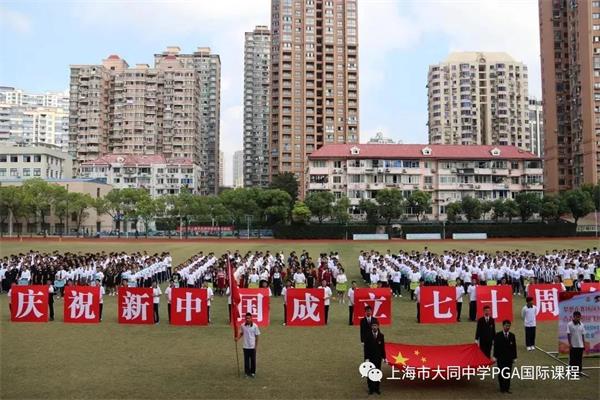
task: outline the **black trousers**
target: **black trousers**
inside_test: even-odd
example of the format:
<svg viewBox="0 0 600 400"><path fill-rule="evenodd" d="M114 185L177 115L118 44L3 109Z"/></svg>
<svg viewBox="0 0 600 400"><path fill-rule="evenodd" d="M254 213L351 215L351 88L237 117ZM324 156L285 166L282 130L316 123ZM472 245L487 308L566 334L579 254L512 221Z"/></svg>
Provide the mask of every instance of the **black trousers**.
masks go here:
<svg viewBox="0 0 600 400"><path fill-rule="evenodd" d="M210 306L207 306L207 314L209 324L211 322L210 315Z"/></svg>
<svg viewBox="0 0 600 400"><path fill-rule="evenodd" d="M379 392L380 386L380 382L367 379L367 382L369 393L378 392ZM381 369L381 367L382 359L370 359L368 360L374 364L376 369Z"/></svg>
<svg viewBox="0 0 600 400"><path fill-rule="evenodd" d="M417 311L417 322L420 323L420 303L416 303Z"/></svg>
<svg viewBox="0 0 600 400"><path fill-rule="evenodd" d="M511 359L511 361L497 360L497 365L500 370L498 376L500 391L502 392L506 392L510 390L510 376L512 373L512 367L513 363ZM504 376L508 376L508 378L502 377L504 372Z"/></svg>
<svg viewBox="0 0 600 400"><path fill-rule="evenodd" d="M400 295L401 293L401 284L398 282L392 282L392 290L394 295Z"/></svg>
<svg viewBox="0 0 600 400"><path fill-rule="evenodd" d="M158 303L154 303L153 306L154 314L153 312L154 318L154 322L157 323L159 322L159 305Z"/></svg>
<svg viewBox="0 0 600 400"><path fill-rule="evenodd" d="M170 324L171 320L171 303L168 303L167 305L168 317L168 321Z"/></svg>
<svg viewBox="0 0 600 400"><path fill-rule="evenodd" d="M329 308L330 307L329 305L325 305L324 307L325 311L325 324L329 323L328 322L328 318Z"/></svg>
<svg viewBox="0 0 600 400"><path fill-rule="evenodd" d="M469 310L469 317L470 321L476 321L477 310L476 307L476 301L470 301Z"/></svg>
<svg viewBox="0 0 600 400"><path fill-rule="evenodd" d="M49 302L48 306L49 308L49 316L50 320L54 320L54 304L53 302Z"/></svg>
<svg viewBox="0 0 600 400"><path fill-rule="evenodd" d="M244 370L246 375L256 374L256 349L248 349L244 348L243 350L244 358Z"/></svg>
<svg viewBox="0 0 600 400"><path fill-rule="evenodd" d="M582 370L582 363L584 348L576 348L572 347L570 348L569 357L569 366L577 366L579 367L579 371L581 374Z"/></svg>
<svg viewBox="0 0 600 400"><path fill-rule="evenodd" d="M535 346L536 327L525 327L525 339L526 347Z"/></svg>
<svg viewBox="0 0 600 400"><path fill-rule="evenodd" d="M229 318L228 316L229 322L230 324L231 322L231 316L232 318L231 309L232 305L230 304L228 304L228 312Z"/></svg>
<svg viewBox="0 0 600 400"><path fill-rule="evenodd" d="M285 304L285 302L283 306L284 310L284 323L288 324L287 323L287 308Z"/></svg>
<svg viewBox="0 0 600 400"><path fill-rule="evenodd" d="M274 292L274 296L279 296L281 295L282 287L283 287L281 279L275 279L273 280Z"/></svg>
<svg viewBox="0 0 600 400"><path fill-rule="evenodd" d="M103 308L103 303L100 303L99 306L99 319L101 322L102 318Z"/></svg>
<svg viewBox="0 0 600 400"><path fill-rule="evenodd" d="M479 345L479 346L482 352L489 358L491 357L491 351L493 342L491 340L490 342L482 341L480 338Z"/></svg>
<svg viewBox="0 0 600 400"><path fill-rule="evenodd" d="M457 317L457 321L459 321L460 322L462 307L463 302L456 302Z"/></svg>
<svg viewBox="0 0 600 400"><path fill-rule="evenodd" d="M355 306L351 305L349 307L349 325L353 325L353 311L354 307Z"/></svg>

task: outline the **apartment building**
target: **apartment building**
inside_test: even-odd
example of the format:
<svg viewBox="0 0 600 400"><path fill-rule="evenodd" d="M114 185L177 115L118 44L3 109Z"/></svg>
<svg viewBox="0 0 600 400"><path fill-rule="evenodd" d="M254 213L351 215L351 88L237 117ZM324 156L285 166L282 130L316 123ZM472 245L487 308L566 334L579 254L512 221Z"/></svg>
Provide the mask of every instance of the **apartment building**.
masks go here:
<svg viewBox="0 0 600 400"><path fill-rule="evenodd" d="M245 32L244 67L244 115L243 186L248 187L267 187L269 183L269 152L270 138L269 134L270 100L271 37L269 28L265 26L256 26L253 32Z"/></svg>
<svg viewBox="0 0 600 400"><path fill-rule="evenodd" d="M500 52L456 52L450 54L447 59L440 63L429 67L427 88L428 92L428 128L430 144L496 145L512 145L527 150L531 149L531 139L529 130L528 75L527 67L507 54Z"/></svg>
<svg viewBox="0 0 600 400"><path fill-rule="evenodd" d="M161 155L120 155L110 154L95 160L82 163L80 170L80 177L92 179L106 179L106 183L117 189L132 188L139 188L146 189L152 197L177 194L184 188L198 194L200 187L200 168L190 158L166 158Z"/></svg>
<svg viewBox="0 0 600 400"><path fill-rule="evenodd" d="M544 147L543 108L543 104L541 100L530 98L529 101L529 121L531 140L531 146L530 151L538 156L543 158L544 152Z"/></svg>
<svg viewBox="0 0 600 400"><path fill-rule="evenodd" d="M244 155L245 157L244 151L240 150L233 153L233 187L236 188L244 187L244 177L245 179L244 170Z"/></svg>
<svg viewBox="0 0 600 400"><path fill-rule="evenodd" d="M345 195L350 199L355 213L361 199L374 199L378 191L387 188L399 188L407 198L413 190L421 190L430 193L432 197L432 209L427 218L432 219L445 219L447 205L468 196L484 200L509 199L521 192L543 193L543 171L541 158L532 153L513 146L467 145L387 144L337 144L324 146L310 155L308 191L331 190L337 199Z"/></svg>
<svg viewBox="0 0 600 400"><path fill-rule="evenodd" d="M356 0L271 0L271 115L270 176L287 172L295 174L300 181L299 195L304 196L307 182L306 177L308 156L324 144L359 143L358 29Z"/></svg>
<svg viewBox="0 0 600 400"><path fill-rule="evenodd" d="M54 179L67 179L72 177L72 159L70 155L57 146L39 143L31 145L31 144L0 143L0 181L14 180L24 180L34 178L40 178L45 180Z"/></svg>
<svg viewBox="0 0 600 400"><path fill-rule="evenodd" d="M539 0L542 84L545 142L545 181L547 190L554 193L578 187L584 184L597 184L600 178L600 0Z"/></svg>

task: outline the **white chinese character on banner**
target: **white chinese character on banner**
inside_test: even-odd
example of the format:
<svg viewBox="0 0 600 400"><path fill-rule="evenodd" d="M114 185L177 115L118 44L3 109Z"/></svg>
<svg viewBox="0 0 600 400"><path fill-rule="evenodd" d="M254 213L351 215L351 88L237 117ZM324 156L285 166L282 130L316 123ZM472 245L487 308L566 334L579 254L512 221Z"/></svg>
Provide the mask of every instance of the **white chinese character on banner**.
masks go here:
<svg viewBox="0 0 600 400"><path fill-rule="evenodd" d="M179 313L182 311L185 311L185 321L189 323L192 319L192 312L199 313L201 312L201 299L197 297L192 299L192 293L187 291L184 298L177 298L176 305L176 312Z"/></svg>
<svg viewBox="0 0 600 400"><path fill-rule="evenodd" d="M147 308L148 304L142 300L149 297L147 293L145 293L142 295L137 294L133 294L127 291L124 299L125 303L123 310L122 316L127 320L131 320L140 318L145 321L147 318Z"/></svg>
<svg viewBox="0 0 600 400"><path fill-rule="evenodd" d="M294 299L293 306L293 313L292 320L300 319L301 320L311 319L316 322L320 322L320 316L316 315L317 306L320 300L316 297L311 295L310 293L305 293L305 300L298 299Z"/></svg>
<svg viewBox="0 0 600 400"><path fill-rule="evenodd" d="M452 297L446 297L444 300L440 301L439 296L441 292L433 290L433 303L423 306L427 308L434 306L434 317L437 319L447 319L452 318L452 314L450 309L447 310L447 312L443 313L440 312L440 305L453 301Z"/></svg>
<svg viewBox="0 0 600 400"><path fill-rule="evenodd" d="M263 293L257 294L240 294L240 301L238 305L238 321L242 321L246 313L250 313L254 319L258 322L263 322Z"/></svg>
<svg viewBox="0 0 600 400"><path fill-rule="evenodd" d="M17 302L18 306L15 318L23 318L27 316L32 313L36 318L40 318L44 314L37 309L36 304L42 304L43 300L40 299L36 300L35 297L38 296L43 296L43 292L40 291L36 293L32 289L28 289L27 293L19 292Z"/></svg>
<svg viewBox="0 0 600 400"><path fill-rule="evenodd" d="M491 300L482 300L481 303L492 303L492 316L494 319L498 318L498 303L505 303L509 302L508 298L504 297L498 300L497 297L498 291L496 290L490 290Z"/></svg>
<svg viewBox="0 0 600 400"><path fill-rule="evenodd" d="M385 297L383 296L376 298L375 294L371 292L369 294L369 298L367 299L359 299L359 302L366 303L373 303L372 308L373 312L373 316L376 318L386 318L388 317L384 314L379 314L379 310L384 303L385 301ZM361 307L362 310L365 307Z"/></svg>
<svg viewBox="0 0 600 400"><path fill-rule="evenodd" d="M558 289L556 288L542 290L540 289L535 289L535 293L537 308L537 314L542 313L550 313L554 315L554 316L558 316L559 311L558 308Z"/></svg>
<svg viewBox="0 0 600 400"><path fill-rule="evenodd" d="M85 319L95 319L95 313L91 309L93 301L93 293L80 293L71 289L71 298L70 296L71 302L69 306L70 314L70 319L79 319L83 317Z"/></svg>

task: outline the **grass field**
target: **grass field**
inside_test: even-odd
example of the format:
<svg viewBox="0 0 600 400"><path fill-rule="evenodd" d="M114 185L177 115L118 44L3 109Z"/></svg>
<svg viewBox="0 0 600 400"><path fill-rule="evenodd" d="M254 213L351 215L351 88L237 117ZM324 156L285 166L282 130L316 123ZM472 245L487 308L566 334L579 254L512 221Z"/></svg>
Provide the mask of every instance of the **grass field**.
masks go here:
<svg viewBox="0 0 600 400"><path fill-rule="evenodd" d="M164 399L169 398L261 398L276 399L299 398L367 398L366 383L358 374L358 365L363 360L358 329L347 325L347 306L332 302L329 326L317 328L295 328L282 326L282 298L271 299L271 326L263 328L258 351L256 380L239 379L237 375L234 344L227 321L226 298L216 298L211 309L213 324L207 327L173 327L166 323L166 303L161 302L161 325L137 326L117 324L116 297L105 297L104 320L100 325L69 325L62 322L62 301L55 302L56 321L45 324L10 323L6 297L2 295L0 301L0 398L88 398L93 399L124 398ZM358 279L357 256L361 249L392 250L421 249L426 245L434 252L450 249L483 249L487 251L523 249L539 252L555 249L592 247L598 244L595 240L512 240L476 242L394 242L364 243L337 241L328 242L252 242L221 240L190 242L99 241L62 242L36 241L0 241L0 257L33 249L45 251L171 251L175 264L202 250L220 254L229 249L234 250L308 251L315 256L320 252L339 251L350 279ZM463 322L449 325L418 325L415 320L415 305L406 297L393 300L393 325L382 328L387 341L420 344L471 343L474 338L474 324L466 321L467 305L463 311ZM383 398L427 399L450 398L456 399L503 398L509 395L499 394L497 382L489 378L483 381L457 382L424 382L383 381L381 386ZM533 399L599 399L600 373L593 369L590 378L578 382L556 381L512 381L512 396ZM519 357L517 365L556 365L555 361L540 351L527 352L524 347L524 332L519 313L524 301L518 297L515 301L513 331L517 336ZM555 352L557 345L557 323L538 323L537 346ZM586 359L585 366L599 366L599 359ZM390 376L389 368L384 366L384 376Z"/></svg>

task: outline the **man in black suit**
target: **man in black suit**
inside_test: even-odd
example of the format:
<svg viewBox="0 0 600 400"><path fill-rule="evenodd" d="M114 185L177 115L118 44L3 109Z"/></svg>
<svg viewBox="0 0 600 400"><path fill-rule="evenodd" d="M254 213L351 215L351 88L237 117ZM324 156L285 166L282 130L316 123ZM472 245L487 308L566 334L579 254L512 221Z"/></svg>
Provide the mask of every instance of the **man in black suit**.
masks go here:
<svg viewBox="0 0 600 400"><path fill-rule="evenodd" d="M510 380L512 373L512 369L513 363L517 358L516 339L514 334L509 331L512 323L508 320L503 320L503 330L497 333L494 339L494 350L493 355L496 360L500 372L498 376L500 389L500 392L506 393L510 393Z"/></svg>
<svg viewBox="0 0 600 400"><path fill-rule="evenodd" d="M381 370L382 361L386 359L385 348L385 342L384 335L379 330L378 322L373 322L369 332L365 338L365 358L375 365L375 368ZM375 393L380 394L380 381L373 381L369 378L367 379L369 394Z"/></svg>
<svg viewBox="0 0 600 400"><path fill-rule="evenodd" d="M483 310L484 316L478 319L477 324L475 339L483 353L489 358L491 354L492 345L495 334L495 323L494 319L490 315L490 306L484 306Z"/></svg>
<svg viewBox="0 0 600 400"><path fill-rule="evenodd" d="M371 335L371 325L378 322L377 318L372 316L372 310L370 306L366 304L365 309L365 315L360 321L360 338L361 342L364 346L364 359L368 358L366 354L367 354L366 347L366 340L367 336Z"/></svg>

